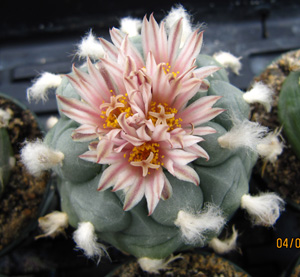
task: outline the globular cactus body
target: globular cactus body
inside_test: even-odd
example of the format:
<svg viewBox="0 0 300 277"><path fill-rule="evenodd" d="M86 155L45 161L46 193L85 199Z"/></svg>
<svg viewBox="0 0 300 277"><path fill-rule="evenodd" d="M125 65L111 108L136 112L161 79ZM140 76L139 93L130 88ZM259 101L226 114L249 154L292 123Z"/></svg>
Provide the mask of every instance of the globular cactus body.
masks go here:
<svg viewBox="0 0 300 277"><path fill-rule="evenodd" d="M283 127L284 132L296 155L300 160L300 145L299 141L300 131L300 123L299 119L300 111L300 71L291 72L283 84L282 88L280 92L278 106L278 112L280 121Z"/></svg>
<svg viewBox="0 0 300 277"><path fill-rule="evenodd" d="M13 152L8 133L5 127L0 127L0 196L1 196L8 181L11 173L12 164Z"/></svg>
<svg viewBox="0 0 300 277"><path fill-rule="evenodd" d="M8 108L7 110L0 109L0 198L3 193L5 187L9 180L11 174L11 170L13 167L15 162L13 150L10 140L9 135L7 128L9 124L9 122L11 118L11 112Z"/></svg>
<svg viewBox="0 0 300 277"><path fill-rule="evenodd" d="M123 211L124 192L97 191L98 184L102 173L106 166L81 160L78 156L88 149L89 142L76 142L72 140L71 135L78 125L63 114L60 120L48 134L45 141L50 147L64 153L65 157L62 167L58 166L55 170L59 177L59 190L61 197L62 210L68 214L70 224L75 227L82 221L89 221L93 223L99 238L137 257L147 257L155 259L165 258L172 253L190 246L195 248L194 244L188 246L182 237L180 230L174 223L180 210L196 213L201 213L205 203L212 203L221 209L228 220L240 205L241 196L248 192L248 182L252 168L256 160L256 154L250 152L246 149L230 150L219 147L217 139L232 128L231 113L239 120L247 119L249 112L249 107L242 98L242 92L228 83L223 70L210 77L210 87L207 93L198 93L193 100L208 95L222 95L223 98L218 101L218 106L227 110L208 125L214 128L218 132L206 136L201 145L210 155L209 161L200 158L193 161L191 165L200 177L200 185L196 186L191 183L180 180L168 173L165 173L172 186L173 193L170 199L159 202L152 215L148 216L146 203L143 199L137 206L128 211ZM57 90L57 94L65 97L80 98L67 78L64 78L62 84ZM200 54L197 59L202 66L216 64L213 59ZM206 239L197 246L203 246L213 237L219 236L217 232L208 232Z"/></svg>
<svg viewBox="0 0 300 277"><path fill-rule="evenodd" d="M197 246L204 246L219 235L223 227L241 205L242 196L248 193L248 182L258 155L255 148L264 131L254 125L255 143L242 144L240 140L236 147L231 143L231 137L220 140L234 129L236 134L238 127L251 125L248 120L250 109L243 97L243 92L230 84L225 70L211 57L199 54L203 33L196 30L188 34L185 42L181 41L182 29L182 18L166 31L163 23L159 26L151 14L149 22L145 16L140 36L129 37L117 29L110 31L113 43L100 39L106 55L94 64L88 59L86 66L79 69L73 67L73 72L63 78L56 91L60 118L44 139L44 144L64 158L53 169L57 175L62 211L67 214L70 225L76 228L82 224L88 229L94 246L96 247L94 232L99 239L139 258L154 259L164 259L174 252ZM105 252L102 245L95 255ZM243 205L246 209L251 206L251 200ZM257 209L259 213L265 213L265 206L263 210ZM81 231L76 231L75 241Z"/></svg>

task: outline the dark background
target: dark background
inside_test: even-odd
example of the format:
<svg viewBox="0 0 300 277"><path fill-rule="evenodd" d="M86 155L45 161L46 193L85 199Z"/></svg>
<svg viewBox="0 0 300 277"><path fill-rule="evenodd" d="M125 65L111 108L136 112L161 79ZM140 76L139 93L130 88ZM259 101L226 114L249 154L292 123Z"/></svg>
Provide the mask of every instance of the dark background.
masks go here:
<svg viewBox="0 0 300 277"><path fill-rule="evenodd" d="M70 71L72 62L80 62L74 58L76 45L91 28L96 36L108 38L108 29L114 26L118 28L120 18L127 16L141 18L154 12L155 17L159 22L178 1L94 1L90 0L80 1L71 0L49 1L12 1L2 0L0 4L0 91L16 98L25 104L36 113L43 125L49 116L57 114L54 94L50 94L48 103L28 103L26 99L26 89L30 86L33 79L41 72L66 73ZM193 15L194 23L205 23L204 45L201 52L210 55L221 50L230 52L236 56L241 57L243 66L239 76L229 75L231 82L244 91L249 87L254 76L280 54L287 51L300 48L300 1L282 0L265 1L261 0L246 1L241 0L197 1L182 1L181 3ZM7 271L13 276L104 276L114 266L128 258L112 248L108 249L112 261L105 259L98 265L93 261L89 261L79 252L74 250L75 246L71 238L71 229L65 238L61 237L55 240L47 239L35 241L31 237L13 251L0 258L0 272ZM239 244L242 254L235 253L225 256L241 266L254 276L280 276L296 258L300 252L296 247L278 249L275 242L279 238L300 238L300 213L289 205L274 228L253 227L246 219L246 215L240 211L232 218L241 234ZM261 186L260 180L252 180L251 190L255 193ZM52 209L59 208L58 198L54 198Z"/></svg>

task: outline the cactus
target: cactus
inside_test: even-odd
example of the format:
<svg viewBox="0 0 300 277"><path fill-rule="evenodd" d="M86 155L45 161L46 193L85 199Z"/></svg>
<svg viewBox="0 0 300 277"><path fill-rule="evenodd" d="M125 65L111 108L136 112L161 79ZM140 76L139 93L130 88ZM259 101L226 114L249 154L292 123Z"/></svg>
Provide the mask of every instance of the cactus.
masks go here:
<svg viewBox="0 0 300 277"><path fill-rule="evenodd" d="M282 124L284 132L288 140L291 145L293 150L300 160L300 145L299 141L300 131L300 124L299 120L300 110L300 71L291 72L288 76L284 82L280 92L278 106L278 112L281 125Z"/></svg>
<svg viewBox="0 0 300 277"><path fill-rule="evenodd" d="M85 67L79 68L73 67L73 72L63 77L56 90L60 119L45 137L44 144L58 159L51 159L50 167L56 172L62 210L67 216L68 223L77 229L74 238L79 248L83 249L88 257L100 256L106 253L104 245L96 240L108 243L125 252L130 253L141 260L163 260L176 251L198 246L204 246L217 237L226 223L240 206L248 211L255 224L274 225L282 207L282 200L275 195L251 197L248 193L250 175L258 155L257 145L264 143L266 128L248 121L249 105L244 99L242 91L230 84L225 69L211 57L199 54L204 32L190 31L182 47L181 35L184 31L181 18L166 31L164 23L158 26L152 14L149 20L145 17L142 24L142 34L132 38L115 28L111 30L112 43L100 38L105 54L94 64L89 58ZM272 220L266 222L263 218L270 216ZM31 164L30 160L27 165L30 170ZM43 163L41 170L47 168ZM36 163L33 167L36 173Z"/></svg>
<svg viewBox="0 0 300 277"><path fill-rule="evenodd" d="M14 159L13 156L13 151L12 147L6 127L8 123L9 119L9 116L3 116L9 114L5 111L1 110L0 113L0 145L0 197L2 195L11 173L12 165ZM5 118L8 118L8 120L5 120Z"/></svg>

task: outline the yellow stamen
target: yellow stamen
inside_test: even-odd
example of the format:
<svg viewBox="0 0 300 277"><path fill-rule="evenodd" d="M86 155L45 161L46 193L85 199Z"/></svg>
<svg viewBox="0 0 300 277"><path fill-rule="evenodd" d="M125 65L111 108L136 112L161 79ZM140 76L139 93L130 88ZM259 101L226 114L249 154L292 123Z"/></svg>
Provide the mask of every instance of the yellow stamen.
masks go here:
<svg viewBox="0 0 300 277"><path fill-rule="evenodd" d="M178 71L174 72L175 71L171 71L171 65L168 63L166 63L164 67L163 65L163 70L165 74L172 74L174 79L175 77L176 79L177 75L181 72Z"/></svg>
<svg viewBox="0 0 300 277"><path fill-rule="evenodd" d="M170 131L174 129L175 128L180 128L181 126L180 122L183 120L180 118L175 118L175 116L178 112L176 108L173 108L169 107L167 103L165 103L161 104L161 103L157 104L156 102L151 102L150 107L148 114L148 119L151 119L154 125L162 124L166 124L170 126L169 127L168 131Z"/></svg>
<svg viewBox="0 0 300 277"><path fill-rule="evenodd" d="M151 161L152 164L158 164L159 162L159 143L147 142L145 142L145 143L139 146L135 146L132 150L130 154L130 156L128 160L129 162L134 161L141 161L146 160L149 156L152 151L153 155L153 159Z"/></svg>
<svg viewBox="0 0 300 277"><path fill-rule="evenodd" d="M134 147L131 152L128 160L132 166L141 167L143 172L143 176L145 177L146 175L151 173L152 172L148 170L150 169L154 169L158 170L160 167L160 162L158 158L159 156L159 144L157 143L151 143L147 142L143 144L144 145Z"/></svg>
<svg viewBox="0 0 300 277"><path fill-rule="evenodd" d="M105 119L105 123L103 123L103 128L120 128L119 124L117 119L120 114L125 112L126 114L126 118L133 115L130 107L127 102L127 94L125 94L125 96L121 95L115 96L111 96L111 102L109 103L104 103L99 107L102 109L100 117L104 119Z"/></svg>

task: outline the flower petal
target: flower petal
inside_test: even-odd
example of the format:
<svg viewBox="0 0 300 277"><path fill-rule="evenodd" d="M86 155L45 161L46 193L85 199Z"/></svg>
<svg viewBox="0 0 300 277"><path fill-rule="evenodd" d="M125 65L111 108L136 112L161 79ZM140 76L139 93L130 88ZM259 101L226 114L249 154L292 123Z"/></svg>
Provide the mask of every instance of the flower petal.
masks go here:
<svg viewBox="0 0 300 277"><path fill-rule="evenodd" d="M100 86L100 81L99 83L95 83L91 77L87 73L83 72L82 72L73 66L73 71L75 76L70 75L66 75L71 83L83 100L84 100L89 104L95 109L98 109L99 106L105 98L105 93L102 93L98 86Z"/></svg>
<svg viewBox="0 0 300 277"><path fill-rule="evenodd" d="M134 137L138 136L136 134L136 132L135 128L132 127L128 125L127 121L126 120L126 113L123 113L118 116L118 122L122 129L125 133L126 134L130 135L130 136Z"/></svg>
<svg viewBox="0 0 300 277"><path fill-rule="evenodd" d="M181 180L191 182L198 186L200 182L199 176L198 175L194 169L187 165L183 165L175 164L175 162L173 166L174 168L174 176Z"/></svg>
<svg viewBox="0 0 300 277"><path fill-rule="evenodd" d="M123 160L124 158L124 153L118 153L112 152L110 153L106 156L100 160L99 164L112 164L117 163Z"/></svg>
<svg viewBox="0 0 300 277"><path fill-rule="evenodd" d="M182 83L181 89L173 103L172 106L178 110L180 110L184 107L185 107L187 103L199 90L200 84L201 86L201 81L198 79L194 78L190 78L190 79Z"/></svg>
<svg viewBox="0 0 300 277"><path fill-rule="evenodd" d="M220 69L220 67L216 66L204 66L199 68L198 68L195 70L193 72L198 79L202 80L206 78L212 74Z"/></svg>
<svg viewBox="0 0 300 277"><path fill-rule="evenodd" d="M134 183L134 184L131 185L126 192L124 204L123 208L125 212L126 211L129 210L139 203L138 202L143 198L145 191L145 186L144 179L142 176L141 178L137 178Z"/></svg>
<svg viewBox="0 0 300 277"><path fill-rule="evenodd" d="M192 145L194 145L204 140L204 139L198 136L190 135L186 135L182 137L182 141L183 147L188 147Z"/></svg>
<svg viewBox="0 0 300 277"><path fill-rule="evenodd" d="M99 137L99 130L97 130L98 128L92 125L91 125L84 124L80 126L72 132L71 136L74 141L90 141Z"/></svg>
<svg viewBox="0 0 300 277"><path fill-rule="evenodd" d="M140 53L136 48L130 41L128 38L128 35L126 35L121 45L120 49L124 54L127 58L127 56L133 57L132 58L135 62L138 68L142 68L144 66L144 62L142 57Z"/></svg>
<svg viewBox="0 0 300 277"><path fill-rule="evenodd" d="M100 38L100 41L103 48L109 56L110 57L114 60L117 60L118 56L118 50L116 46L106 40L102 38Z"/></svg>
<svg viewBox="0 0 300 277"><path fill-rule="evenodd" d="M184 70L192 65L192 61L196 58L200 51L202 45L203 39L203 31L199 33L198 34L198 30L195 30L188 38L185 43L183 47L177 57L176 62L174 66L174 70L177 71L177 70L181 72L186 71Z"/></svg>
<svg viewBox="0 0 300 277"><path fill-rule="evenodd" d="M114 143L113 140L120 132L122 130L118 129L114 129L109 132L109 133L100 140L97 146L97 163L103 163L102 159L107 157L113 150Z"/></svg>
<svg viewBox="0 0 300 277"><path fill-rule="evenodd" d="M173 101L173 100L177 94L178 89L176 89L172 95L173 90L169 82L167 74L165 74L164 69L164 64L159 64L157 68L157 70L154 76L153 77L153 92L152 101L154 101L158 103L167 103L169 106ZM178 83L176 83L177 87Z"/></svg>
<svg viewBox="0 0 300 277"><path fill-rule="evenodd" d="M126 141L118 147L114 148L114 152L118 153L122 151L124 147L126 147L129 143Z"/></svg>
<svg viewBox="0 0 300 277"><path fill-rule="evenodd" d="M210 134L212 134L216 133L216 130L213 128L208 126L205 126L201 127L197 127L192 130L192 134L195 135L202 136Z"/></svg>
<svg viewBox="0 0 300 277"><path fill-rule="evenodd" d="M225 111L225 109L217 108L211 108L210 110L205 113L207 114L201 115L203 116L197 118L193 123L194 124L197 126L205 123L211 120L220 114Z"/></svg>
<svg viewBox="0 0 300 277"><path fill-rule="evenodd" d="M153 170L150 175L146 177L145 192L145 196L147 201L147 205L149 214L148 215L152 214L160 199L161 194L164 187L164 175L161 169L161 168L158 170Z"/></svg>
<svg viewBox="0 0 300 277"><path fill-rule="evenodd" d="M96 152L99 141L98 139L98 141L94 141L90 142L89 147L88 145L89 150L94 151Z"/></svg>
<svg viewBox="0 0 300 277"><path fill-rule="evenodd" d="M114 145L113 142L105 137L101 139L97 146L97 163L102 163L102 159L105 158L112 152L113 146Z"/></svg>
<svg viewBox="0 0 300 277"><path fill-rule="evenodd" d="M131 136L123 132L122 131L121 136L122 138L127 141L131 144L135 146L139 146L143 144L144 142L144 141L134 136Z"/></svg>
<svg viewBox="0 0 300 277"><path fill-rule="evenodd" d="M105 169L100 179L98 187L98 190L101 191L105 190L115 184L118 178L118 173L120 172L128 166L128 163L124 161L116 163L110 165L109 167Z"/></svg>
<svg viewBox="0 0 300 277"><path fill-rule="evenodd" d="M148 53L151 51L157 63L162 62L167 62L167 39L163 23L160 28L154 18L153 14L151 14L150 17L149 22L146 17L147 16L144 17L142 27L141 34L142 32L142 41L144 52L144 56L147 57Z"/></svg>
<svg viewBox="0 0 300 277"><path fill-rule="evenodd" d="M137 180L138 177L136 173L136 170L134 171L131 166L128 166L127 168L123 170L118 173L119 177L114 186L112 190L113 192L125 189L130 186L135 184Z"/></svg>
<svg viewBox="0 0 300 277"><path fill-rule="evenodd" d="M163 152L162 150L162 154L165 156L163 160L163 167L165 168L173 175L175 174L174 169L174 163L172 159L171 159L166 155L165 154L164 150Z"/></svg>
<svg viewBox="0 0 300 277"><path fill-rule="evenodd" d="M131 73L136 71L137 69L137 67L135 61L131 56L127 56L126 59L124 73L125 76L129 76Z"/></svg>
<svg viewBox="0 0 300 277"><path fill-rule="evenodd" d="M151 76L153 76L157 68L157 64L153 55L151 51L149 51L147 55L146 66L146 72Z"/></svg>
<svg viewBox="0 0 300 277"><path fill-rule="evenodd" d="M120 30L116 28L112 28L112 30L110 30L110 33L111 39L114 44L117 48L120 48L122 42L125 36L125 34L120 31Z"/></svg>
<svg viewBox="0 0 300 277"><path fill-rule="evenodd" d="M107 79L104 78L106 71L111 75L113 80L117 84L119 89L123 88L124 86L122 80L123 75L122 72L116 65L113 61L109 62L108 61L108 60L103 58L97 65L98 69L93 65L89 59L87 63L88 67L88 72L91 77L95 87L97 87L101 93L101 94L105 100L111 96L112 94L110 90L114 89L115 94L117 91L114 85L108 86L106 82ZM102 102L100 102L96 104L102 104ZM102 69L105 68L106 70Z"/></svg>
<svg viewBox="0 0 300 277"><path fill-rule="evenodd" d="M185 165L189 163L198 158L198 156L193 153L188 152L183 150L177 149L173 149L171 150L166 150L164 151L166 156L168 156L168 158L172 159L174 163L175 165L175 163L179 165Z"/></svg>
<svg viewBox="0 0 300 277"><path fill-rule="evenodd" d="M196 101L177 114L177 116L183 119L182 124L192 124L196 125L195 121L199 121L199 118L203 119L202 118L210 117L210 115L208 115L209 111L214 104L222 97L218 96L206 96L201 98L200 98ZM211 118L207 120L207 121L211 119Z"/></svg>
<svg viewBox="0 0 300 277"><path fill-rule="evenodd" d="M163 175L164 179L164 186L161 194L161 198L164 200L165 200L169 199L172 195L172 187L169 181L165 175Z"/></svg>
<svg viewBox="0 0 300 277"><path fill-rule="evenodd" d="M64 96L57 95L57 99L60 104L62 108L62 112L72 119L79 123L83 124L92 125L96 126L101 125L101 120L97 112L92 109L91 108L88 104L82 102L76 99L71 99L63 97Z"/></svg>
<svg viewBox="0 0 300 277"><path fill-rule="evenodd" d="M182 19L181 19L175 24L174 24L170 31L168 39L168 59L170 64L173 65L177 56L179 47L181 42L182 30Z"/></svg>
<svg viewBox="0 0 300 277"><path fill-rule="evenodd" d="M120 92L125 91L125 88L123 80L123 71L118 63L111 60L110 59L102 58L101 61L102 63L105 67L110 73L113 78L119 89ZM110 94L111 96L111 93Z"/></svg>
<svg viewBox="0 0 300 277"><path fill-rule="evenodd" d="M200 92L205 92L209 89L210 85L210 83L207 79L203 79L203 80L200 86L199 91Z"/></svg>
<svg viewBox="0 0 300 277"><path fill-rule="evenodd" d="M146 125L143 125L139 128L138 128L136 132L139 138L140 139L144 141L150 141L151 139L151 137L147 134L146 129Z"/></svg>
<svg viewBox="0 0 300 277"><path fill-rule="evenodd" d="M207 152L199 145L197 144L195 144L188 147L185 147L184 149L189 152L193 153L199 157L205 158L208 162L209 158L209 156Z"/></svg>
<svg viewBox="0 0 300 277"><path fill-rule="evenodd" d="M83 142L90 141L97 138L99 136L95 133L80 133L75 131L77 130L73 131L72 135L71 136L73 141Z"/></svg>
<svg viewBox="0 0 300 277"><path fill-rule="evenodd" d="M161 61L166 62L168 57L167 56L167 38L164 26L164 24L162 21L160 28L158 25L152 13L150 16L150 23L151 25L154 38L155 53L156 51L155 55L156 61Z"/></svg>
<svg viewBox="0 0 300 277"><path fill-rule="evenodd" d="M97 152L95 151L86 151L86 152L79 156L82 159L86 161L92 162L96 163L97 161Z"/></svg>
<svg viewBox="0 0 300 277"><path fill-rule="evenodd" d="M116 84L113 78L102 62L100 61L98 64L99 71L104 81L105 85L104 91L106 92L105 102L109 102L110 96L114 95L118 95L120 94L119 89ZM109 99L108 97L109 95Z"/></svg>
<svg viewBox="0 0 300 277"><path fill-rule="evenodd" d="M96 133L96 129L95 126L91 125L84 124L78 127L78 128L74 130L74 132L84 134L89 134Z"/></svg>
<svg viewBox="0 0 300 277"><path fill-rule="evenodd" d="M153 141L157 142L162 141L166 141L170 140L170 133L168 132L169 126L167 125L157 125L153 131L152 135L151 137Z"/></svg>

